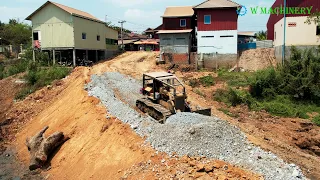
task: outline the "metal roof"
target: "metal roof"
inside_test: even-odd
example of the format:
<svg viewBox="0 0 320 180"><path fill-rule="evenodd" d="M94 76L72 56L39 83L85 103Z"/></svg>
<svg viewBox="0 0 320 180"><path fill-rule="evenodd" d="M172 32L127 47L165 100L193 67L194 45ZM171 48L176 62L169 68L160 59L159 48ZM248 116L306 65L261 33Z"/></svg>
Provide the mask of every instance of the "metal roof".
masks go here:
<svg viewBox="0 0 320 180"><path fill-rule="evenodd" d="M178 6L176 7L167 7L163 16L161 17L192 17L194 14L194 9L193 11L192 6Z"/></svg>
<svg viewBox="0 0 320 180"><path fill-rule="evenodd" d="M158 78L162 77L175 76L173 74L165 72L152 72L150 73L145 73L145 75L153 78Z"/></svg>
<svg viewBox="0 0 320 180"><path fill-rule="evenodd" d="M97 18L86 12L75 9L64 5L49 1L48 1L40 7L25 19L27 20L31 20L32 16L33 16L42 9L49 4L52 4L56 6L70 14L76 16L78 16L86 18L97 21L101 22L103 21L101 21Z"/></svg>
<svg viewBox="0 0 320 180"><path fill-rule="evenodd" d="M200 4L193 7L195 9L213 8L222 8L233 7L237 7L241 6L241 5L234 2L230 0L208 0Z"/></svg>
<svg viewBox="0 0 320 180"><path fill-rule="evenodd" d="M169 34L184 33L188 33L192 32L192 29L187 29L185 30L160 30L156 33L159 34Z"/></svg>

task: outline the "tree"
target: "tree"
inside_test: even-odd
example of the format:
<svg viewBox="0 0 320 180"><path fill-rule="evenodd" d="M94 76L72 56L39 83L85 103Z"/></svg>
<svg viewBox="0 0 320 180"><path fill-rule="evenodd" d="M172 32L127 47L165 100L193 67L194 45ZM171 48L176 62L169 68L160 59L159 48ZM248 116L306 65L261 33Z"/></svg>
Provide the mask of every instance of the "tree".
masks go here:
<svg viewBox="0 0 320 180"><path fill-rule="evenodd" d="M305 23L310 25L312 23L318 24L319 26L320 22L320 12L316 12L307 17L307 19Z"/></svg>
<svg viewBox="0 0 320 180"><path fill-rule="evenodd" d="M260 31L257 33L255 35L258 41L259 40L266 40L267 38L267 31L262 31L264 30Z"/></svg>
<svg viewBox="0 0 320 180"><path fill-rule="evenodd" d="M120 34L121 30L121 27L117 26L112 24L112 22L108 22L107 21L106 26L111 28L119 32ZM127 29L123 28L123 32L128 33L130 33L133 32Z"/></svg>

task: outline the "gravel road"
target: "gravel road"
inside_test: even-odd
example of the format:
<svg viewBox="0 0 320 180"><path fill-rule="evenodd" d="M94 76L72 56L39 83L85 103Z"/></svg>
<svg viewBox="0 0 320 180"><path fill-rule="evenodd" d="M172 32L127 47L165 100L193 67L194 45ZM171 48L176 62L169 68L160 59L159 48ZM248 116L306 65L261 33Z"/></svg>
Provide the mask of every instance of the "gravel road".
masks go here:
<svg viewBox="0 0 320 180"><path fill-rule="evenodd" d="M139 92L141 86L141 82L116 72L109 72L99 76L95 75L91 76L91 82L85 88L91 96L98 97L106 107L110 114L116 117L123 122L129 124L135 132L141 136L146 136L148 141L156 150L170 154L174 152L180 155L203 156L210 158L219 159L264 175L265 179L270 180L283 180L306 179L299 167L293 164L288 164L271 152L267 152L249 142L245 134L236 127L227 122L216 117L210 117L192 113L178 113L168 118L165 124L160 124L155 121L149 116L142 115L134 109L136 99L143 97Z"/></svg>

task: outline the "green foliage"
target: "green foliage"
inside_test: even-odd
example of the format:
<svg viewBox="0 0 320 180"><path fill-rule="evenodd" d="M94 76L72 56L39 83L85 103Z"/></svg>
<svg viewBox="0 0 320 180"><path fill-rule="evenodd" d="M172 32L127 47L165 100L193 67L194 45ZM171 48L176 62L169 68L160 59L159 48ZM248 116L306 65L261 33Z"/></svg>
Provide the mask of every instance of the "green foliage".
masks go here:
<svg viewBox="0 0 320 180"><path fill-rule="evenodd" d="M258 41L259 40L266 40L267 38L267 31L262 31L264 30L257 32L255 35Z"/></svg>
<svg viewBox="0 0 320 180"><path fill-rule="evenodd" d="M9 44L13 45L13 49L15 50L19 49L20 44L31 44L32 29L30 25L22 23L17 20L13 19L9 19L9 24L1 24L0 32L2 40L3 43L9 45Z"/></svg>
<svg viewBox="0 0 320 180"><path fill-rule="evenodd" d="M35 90L33 87L28 86L26 87L21 90L15 95L15 99L18 100L22 100L30 94L36 91Z"/></svg>
<svg viewBox="0 0 320 180"><path fill-rule="evenodd" d="M34 64L31 64L27 74L26 77L26 79L29 85L31 85L37 88L44 87L42 86L50 85L52 81L59 79L61 79L68 75L70 73L70 69L65 67L57 67L55 66L47 68L42 68L33 63Z"/></svg>
<svg viewBox="0 0 320 180"><path fill-rule="evenodd" d="M305 23L308 24L312 24L312 23L316 24L320 24L320 12L316 12L307 17L307 19Z"/></svg>
<svg viewBox="0 0 320 180"><path fill-rule="evenodd" d="M227 115L231 117L237 118L238 117L240 116L238 114L234 114L232 113L227 109L223 108L219 108L218 110L223 112Z"/></svg>
<svg viewBox="0 0 320 180"><path fill-rule="evenodd" d="M248 72L228 72L228 70L224 69L219 69L218 72L218 80L225 81L226 81L229 86L234 87L244 87L249 85L248 79L251 75L252 77L252 73Z"/></svg>
<svg viewBox="0 0 320 180"><path fill-rule="evenodd" d="M302 52L293 47L291 50L292 54L289 62L286 62L283 66L276 69L270 68L265 70L259 71L250 79L250 92L253 97L258 98L267 98L274 97L277 95L289 95L291 98L302 101L309 101L313 103L320 103L320 56L315 56L315 49L309 49Z"/></svg>
<svg viewBox="0 0 320 180"><path fill-rule="evenodd" d="M20 61L16 64L12 65L8 67L6 72L6 76L10 76L21 73L26 71L29 63L29 61L25 60L18 60Z"/></svg>
<svg viewBox="0 0 320 180"><path fill-rule="evenodd" d="M249 106L251 106L253 102L253 100L248 92L242 90L238 90L231 88L230 88L227 90L219 89L215 92L213 96L216 101L223 102L229 105L236 106L240 104L245 104Z"/></svg>
<svg viewBox="0 0 320 180"><path fill-rule="evenodd" d="M201 84L206 87L209 87L214 85L215 84L214 79L211 75L206 76L202 77L199 79Z"/></svg>
<svg viewBox="0 0 320 180"><path fill-rule="evenodd" d="M316 125L320 126L320 115L319 115L317 117L316 115L313 119L313 121Z"/></svg>
<svg viewBox="0 0 320 180"><path fill-rule="evenodd" d="M8 49L4 49L4 54L5 58L10 59L12 57L10 51Z"/></svg>

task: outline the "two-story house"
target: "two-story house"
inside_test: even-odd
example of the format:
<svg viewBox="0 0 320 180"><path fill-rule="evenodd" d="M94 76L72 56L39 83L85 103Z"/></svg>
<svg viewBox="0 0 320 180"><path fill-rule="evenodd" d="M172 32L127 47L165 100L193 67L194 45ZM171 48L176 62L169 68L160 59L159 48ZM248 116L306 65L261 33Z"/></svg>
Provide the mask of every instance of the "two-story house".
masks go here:
<svg viewBox="0 0 320 180"><path fill-rule="evenodd" d="M25 19L32 21L32 28L33 48L39 50L52 53L53 62L69 61L73 62L74 67L77 63L77 61L88 60L96 61L113 55L118 49L117 44L118 32L108 27L105 22L102 21L88 13L66 6L54 2L48 1Z"/></svg>
<svg viewBox="0 0 320 180"><path fill-rule="evenodd" d="M213 60L218 60L219 65L225 64L234 65L237 58L237 26L238 18L237 9L240 5L230 0L208 0L193 7L197 17L197 43L198 47L197 50L198 54L204 54L207 56L201 56L204 57L210 58L214 61L206 60L207 66L211 66L217 62Z"/></svg>
<svg viewBox="0 0 320 180"><path fill-rule="evenodd" d="M160 40L160 51L163 56L160 56L169 61L174 61L175 63L184 62L189 62L189 55L191 51L192 41L195 36L195 24L194 11L191 6L184 6L182 7L167 7L163 16L162 15L163 20L162 29L157 32L159 36Z"/></svg>

